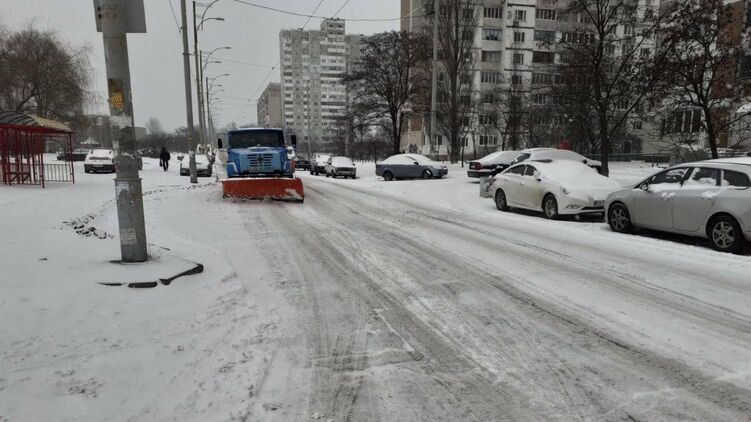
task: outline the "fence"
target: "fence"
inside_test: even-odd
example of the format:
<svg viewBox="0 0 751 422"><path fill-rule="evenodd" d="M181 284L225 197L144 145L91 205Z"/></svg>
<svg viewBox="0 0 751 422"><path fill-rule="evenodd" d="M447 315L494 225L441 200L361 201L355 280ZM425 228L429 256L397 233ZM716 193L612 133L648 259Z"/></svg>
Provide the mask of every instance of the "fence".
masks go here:
<svg viewBox="0 0 751 422"><path fill-rule="evenodd" d="M72 171L72 167L67 164L44 164L43 172L42 172L45 182L75 182L73 173Z"/></svg>

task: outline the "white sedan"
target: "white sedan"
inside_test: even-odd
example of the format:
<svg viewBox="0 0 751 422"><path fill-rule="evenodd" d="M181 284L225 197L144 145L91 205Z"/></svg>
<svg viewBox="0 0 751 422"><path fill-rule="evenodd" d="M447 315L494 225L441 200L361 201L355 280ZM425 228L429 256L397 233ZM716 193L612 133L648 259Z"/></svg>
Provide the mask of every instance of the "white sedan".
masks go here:
<svg viewBox="0 0 751 422"><path fill-rule="evenodd" d="M196 172L199 177L203 176L207 177L211 177L213 172L211 163L209 159L206 155L200 154L195 155L196 168ZM190 176L189 160L185 159L180 162L180 176Z"/></svg>
<svg viewBox="0 0 751 422"><path fill-rule="evenodd" d="M543 212L544 216L550 220L562 215L604 214L604 203L608 195L622 187L619 183L599 174L596 170L583 163L569 160L545 161L526 161L511 167L491 180L482 196L494 198L497 208L502 211L517 208Z"/></svg>

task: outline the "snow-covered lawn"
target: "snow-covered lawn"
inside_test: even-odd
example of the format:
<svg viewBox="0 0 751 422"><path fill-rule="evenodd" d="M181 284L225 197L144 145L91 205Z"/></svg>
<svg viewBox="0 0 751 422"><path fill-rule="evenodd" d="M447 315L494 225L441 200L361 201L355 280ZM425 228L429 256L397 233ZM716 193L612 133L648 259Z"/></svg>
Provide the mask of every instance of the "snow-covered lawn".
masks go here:
<svg viewBox="0 0 751 422"><path fill-rule="evenodd" d="M99 285L124 275L142 277L108 261L119 258L112 175L86 175L78 164L77 184L53 184L48 187L0 187L0 421L75 420L282 420L527 420L742 420L751 410L751 257L719 254L695 242L669 237L617 235L599 221L547 221L532 213L502 213L478 195L479 185L459 166L451 166L449 176L441 180L384 181L374 175L374 164L360 164L358 180L329 179L301 174L306 190L305 204L221 200L221 185L203 177L196 187L179 175L177 160L165 174L154 160L146 160L142 177L152 266L166 268L182 259L203 263L207 271L150 290ZM658 170L641 163L613 164L612 177L627 186Z"/></svg>

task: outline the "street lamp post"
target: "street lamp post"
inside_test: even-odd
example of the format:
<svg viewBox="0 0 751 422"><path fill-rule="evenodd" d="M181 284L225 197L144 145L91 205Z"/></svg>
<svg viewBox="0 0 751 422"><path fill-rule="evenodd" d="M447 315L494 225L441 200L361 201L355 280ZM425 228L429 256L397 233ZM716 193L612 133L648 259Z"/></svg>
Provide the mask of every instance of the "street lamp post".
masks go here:
<svg viewBox="0 0 751 422"><path fill-rule="evenodd" d="M204 122L203 96L202 93L202 76L201 55L198 49L198 30L202 28L205 22L212 20L219 21L224 21L223 17L205 18L206 12L219 0L215 0L207 6L201 16L200 22L199 23L196 8L197 6L196 1L193 1L194 35L194 54L196 73L196 82L198 106L200 133L200 141L205 149L206 143L206 132Z"/></svg>

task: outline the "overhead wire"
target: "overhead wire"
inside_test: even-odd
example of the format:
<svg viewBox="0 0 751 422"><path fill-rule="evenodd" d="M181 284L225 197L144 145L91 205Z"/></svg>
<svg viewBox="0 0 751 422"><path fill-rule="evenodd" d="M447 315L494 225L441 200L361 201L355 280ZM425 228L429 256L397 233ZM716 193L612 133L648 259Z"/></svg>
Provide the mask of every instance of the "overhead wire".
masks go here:
<svg viewBox="0 0 751 422"><path fill-rule="evenodd" d="M267 10L283 14L300 17L306 17L310 19L316 18L317 19L328 19L328 16L315 15L315 11L313 14L300 13L268 6L262 5L245 0L234 0L236 3ZM409 16L390 18L340 18L343 20L351 22L392 22L401 20ZM424 17L427 15L416 15L413 17Z"/></svg>

